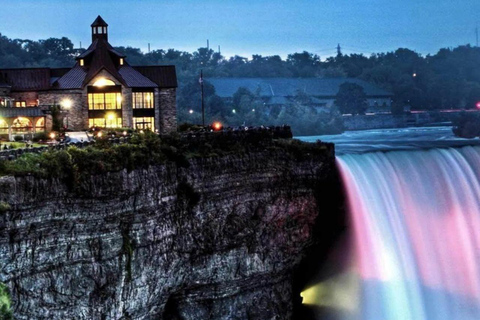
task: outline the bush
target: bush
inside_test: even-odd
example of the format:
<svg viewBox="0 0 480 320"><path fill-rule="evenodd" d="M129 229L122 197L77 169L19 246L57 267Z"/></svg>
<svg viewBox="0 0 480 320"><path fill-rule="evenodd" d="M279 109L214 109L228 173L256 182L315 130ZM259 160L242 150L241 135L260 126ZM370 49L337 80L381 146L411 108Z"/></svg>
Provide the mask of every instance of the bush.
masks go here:
<svg viewBox="0 0 480 320"><path fill-rule="evenodd" d="M35 142L41 141L45 141L49 140L49 137L47 133L45 132L38 132L40 133L35 133L32 140Z"/></svg>
<svg viewBox="0 0 480 320"><path fill-rule="evenodd" d="M13 314L11 310L11 305L10 294L8 288L2 283L0 283L0 319L5 320L12 320L13 318Z"/></svg>
<svg viewBox="0 0 480 320"><path fill-rule="evenodd" d="M15 136L14 137L14 141L18 141L16 142L20 141L23 141L24 140L23 136L17 135Z"/></svg>
<svg viewBox="0 0 480 320"><path fill-rule="evenodd" d="M480 115L476 114L463 112L456 118L452 122L453 126L452 130L455 135L459 137L472 139L470 138L480 137Z"/></svg>

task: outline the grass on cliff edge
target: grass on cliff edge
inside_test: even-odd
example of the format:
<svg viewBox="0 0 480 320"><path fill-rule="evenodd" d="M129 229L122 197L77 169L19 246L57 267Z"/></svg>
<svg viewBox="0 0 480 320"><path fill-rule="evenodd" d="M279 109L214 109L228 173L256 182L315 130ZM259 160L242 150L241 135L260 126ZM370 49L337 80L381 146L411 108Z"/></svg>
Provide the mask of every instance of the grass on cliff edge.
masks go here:
<svg viewBox="0 0 480 320"><path fill-rule="evenodd" d="M13 175L18 176L31 175L45 178L50 177L59 178L74 184L83 176L117 171L125 169L132 170L172 161L181 167L189 167L189 158L200 158L224 156L231 154L243 154L251 152L267 150L283 150L296 158L325 153L326 149L325 145L306 143L296 140L273 139L268 132L261 132L245 135L241 137L218 134L211 134L207 139L180 137L177 133L160 137L154 133L146 132L141 134L134 134L129 143L119 144L112 144L108 139L98 140L96 144L82 149L72 146L62 150L51 150L40 153L27 153L12 161L0 161L0 175Z"/></svg>
<svg viewBox="0 0 480 320"><path fill-rule="evenodd" d="M9 292L7 287L2 283L0 283L0 320L9 320L13 319L11 308L11 304Z"/></svg>

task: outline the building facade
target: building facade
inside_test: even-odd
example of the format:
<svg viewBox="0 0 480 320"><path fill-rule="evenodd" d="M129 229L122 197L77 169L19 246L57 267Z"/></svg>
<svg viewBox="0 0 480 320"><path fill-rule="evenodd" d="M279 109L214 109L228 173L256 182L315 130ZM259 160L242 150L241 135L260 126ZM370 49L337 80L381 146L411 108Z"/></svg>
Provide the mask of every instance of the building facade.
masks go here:
<svg viewBox="0 0 480 320"><path fill-rule="evenodd" d="M215 87L215 93L223 99L227 104L231 103L233 96L238 89L242 87L247 89L251 92L259 95L264 102L266 106L286 106L294 101L297 95L301 94L307 97L309 101L307 105L319 111L329 111L335 104L336 96L339 91L341 85L347 82L356 84L362 87L365 93L368 106L367 112L390 112L393 94L374 85L365 81L354 78L211 78L205 79Z"/></svg>
<svg viewBox="0 0 480 320"><path fill-rule="evenodd" d="M175 66L130 66L125 55L115 50L108 42L108 25L99 15L91 26L92 44L77 58L73 68L55 68L0 69L0 124L0 129L15 130L20 127L14 125L21 121L21 129L31 128L32 131L48 130L48 111L53 106L59 106L63 115L64 126L70 130L85 130L92 127L115 128L127 127L164 133L176 130L176 94L177 82Z"/></svg>

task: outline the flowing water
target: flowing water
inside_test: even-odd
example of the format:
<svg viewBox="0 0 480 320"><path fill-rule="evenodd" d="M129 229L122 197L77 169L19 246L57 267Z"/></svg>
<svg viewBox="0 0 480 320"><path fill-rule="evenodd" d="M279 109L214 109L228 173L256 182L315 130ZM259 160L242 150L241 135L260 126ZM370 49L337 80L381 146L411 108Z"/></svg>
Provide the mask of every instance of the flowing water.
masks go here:
<svg viewBox="0 0 480 320"><path fill-rule="evenodd" d="M380 142L371 139L372 132L357 132L358 137L362 134L368 138L356 140L357 148L353 148L352 137L348 137L343 149L341 137L336 137L341 155L337 156L337 163L345 186L349 209L350 231L348 250L343 246L344 254L350 257L348 265L334 277L325 279L307 288L302 294L305 303L329 308L336 311L329 319L394 320L480 320L480 146L474 146L479 141L468 141L454 138L443 128L432 129L422 128L408 132L400 130L385 132L398 138L391 143L386 140ZM428 139L419 135L423 129L435 148L428 148ZM437 145L435 141L454 142Z"/></svg>

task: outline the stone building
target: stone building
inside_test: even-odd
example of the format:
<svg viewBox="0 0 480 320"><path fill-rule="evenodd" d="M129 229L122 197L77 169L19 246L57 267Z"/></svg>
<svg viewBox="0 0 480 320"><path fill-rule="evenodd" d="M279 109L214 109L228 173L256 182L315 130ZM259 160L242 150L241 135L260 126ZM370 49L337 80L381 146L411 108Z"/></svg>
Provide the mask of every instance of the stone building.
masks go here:
<svg viewBox="0 0 480 320"><path fill-rule="evenodd" d="M77 56L75 65L71 68L44 68L0 69L0 130L31 130L35 132L39 130L49 130L51 126L47 111L53 106L60 106L64 121L64 126L71 130L83 130L93 127L116 128L125 127L150 130L163 133L176 130L176 93L177 83L175 66L130 66L127 57L113 48L108 41L108 25L99 15L91 26L92 43L81 55Z"/></svg>

